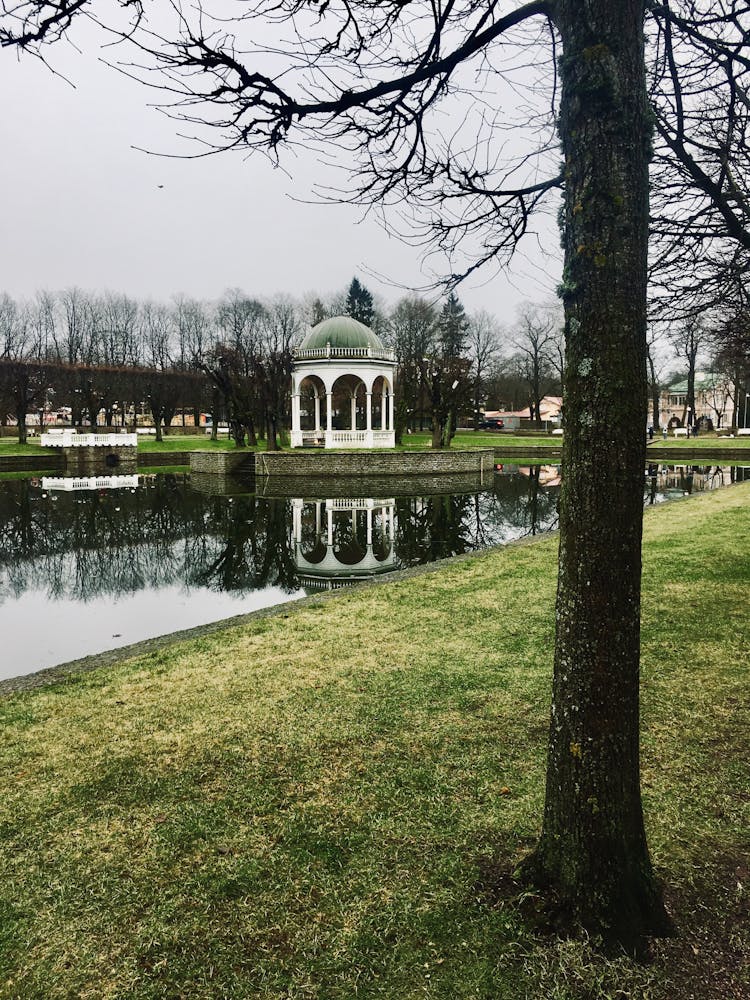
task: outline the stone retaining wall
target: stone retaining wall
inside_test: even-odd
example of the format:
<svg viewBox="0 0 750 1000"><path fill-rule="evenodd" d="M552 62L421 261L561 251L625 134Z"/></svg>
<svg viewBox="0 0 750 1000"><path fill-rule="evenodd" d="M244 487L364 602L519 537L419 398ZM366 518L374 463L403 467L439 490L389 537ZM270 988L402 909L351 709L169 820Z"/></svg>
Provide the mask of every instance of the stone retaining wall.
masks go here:
<svg viewBox="0 0 750 1000"><path fill-rule="evenodd" d="M189 451L189 462L191 473L204 473L227 476L243 472L254 472L256 452L240 449L235 449L226 451Z"/></svg>
<svg viewBox="0 0 750 1000"><path fill-rule="evenodd" d="M132 445L101 447L92 446L78 447L64 447L54 450L62 452L65 475L72 476L135 474L137 470L137 447Z"/></svg>
<svg viewBox="0 0 750 1000"><path fill-rule="evenodd" d="M490 448L464 450L439 450L399 452L391 451L339 452L306 451L300 450L256 454L255 472L257 476L320 478L348 476L434 476L467 473L483 473L491 476L494 460L494 450Z"/></svg>
<svg viewBox="0 0 750 1000"><path fill-rule="evenodd" d="M429 496L449 494L473 494L493 488L494 471L491 467L483 473L478 472L434 475L364 476L326 476L283 476L255 477L255 492L258 497L273 498L284 498L329 499L351 497L397 498L403 496Z"/></svg>
<svg viewBox="0 0 750 1000"><path fill-rule="evenodd" d="M713 452L697 448L692 448L688 445L681 447L661 447L657 445L651 445L647 447L646 458L647 463L656 461L667 464L681 463L689 460L691 464L709 466L741 463L750 465L750 448L716 448Z"/></svg>
<svg viewBox="0 0 750 1000"><path fill-rule="evenodd" d="M49 471L62 472L64 468L63 456L57 450L43 449L40 453L29 455L6 455L0 456L0 472L32 472Z"/></svg>
<svg viewBox="0 0 750 1000"><path fill-rule="evenodd" d="M143 467L182 466L189 466L189 457L192 452L184 451L174 451L170 452L139 452L138 457L138 466Z"/></svg>

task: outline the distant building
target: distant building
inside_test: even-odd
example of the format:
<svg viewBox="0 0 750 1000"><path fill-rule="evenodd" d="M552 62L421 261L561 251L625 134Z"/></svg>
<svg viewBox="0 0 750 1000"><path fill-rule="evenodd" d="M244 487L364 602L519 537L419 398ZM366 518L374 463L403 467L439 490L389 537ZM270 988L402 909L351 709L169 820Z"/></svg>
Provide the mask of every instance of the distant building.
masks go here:
<svg viewBox="0 0 750 1000"><path fill-rule="evenodd" d="M486 411L483 419L499 419L503 421L505 430L515 430L533 427L530 406L520 410L506 411ZM540 419L543 427L548 428L559 427L561 423L562 403L562 396L544 396L540 402Z"/></svg>
<svg viewBox="0 0 750 1000"><path fill-rule="evenodd" d="M717 430L731 426L734 421L734 405L731 382L726 376L709 372L696 372L695 381L695 413L690 416L687 412L687 380L681 380L663 389L660 395L660 422L662 427L672 427L698 423Z"/></svg>

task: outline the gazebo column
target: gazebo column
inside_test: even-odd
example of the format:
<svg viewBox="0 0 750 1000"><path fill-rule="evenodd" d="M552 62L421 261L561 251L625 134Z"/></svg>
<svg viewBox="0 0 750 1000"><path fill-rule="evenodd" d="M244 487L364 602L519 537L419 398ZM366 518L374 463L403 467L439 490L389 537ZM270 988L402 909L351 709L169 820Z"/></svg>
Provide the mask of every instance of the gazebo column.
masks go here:
<svg viewBox="0 0 750 1000"><path fill-rule="evenodd" d="M386 412L388 401L388 396L384 387L381 393L381 431L386 431Z"/></svg>
<svg viewBox="0 0 750 1000"><path fill-rule="evenodd" d="M372 432L372 393L367 391L366 396L366 443L367 447L373 447Z"/></svg>
<svg viewBox="0 0 750 1000"><path fill-rule="evenodd" d="M326 392L326 426L325 447L333 447L332 432L332 391Z"/></svg>
<svg viewBox="0 0 750 1000"><path fill-rule="evenodd" d="M395 395L392 393L389 398L389 410L388 429L392 434L395 430Z"/></svg>
<svg viewBox="0 0 750 1000"><path fill-rule="evenodd" d="M316 435L319 435L321 431L321 412L320 397L316 390L314 399L315 415L315 421L314 428Z"/></svg>
<svg viewBox="0 0 750 1000"><path fill-rule="evenodd" d="M366 511L366 543L369 549L372 545L373 541L373 511L371 507L368 507Z"/></svg>
<svg viewBox="0 0 750 1000"><path fill-rule="evenodd" d="M351 417L350 426L352 431L356 431L357 428L356 423L356 395L351 396Z"/></svg>
<svg viewBox="0 0 750 1000"><path fill-rule="evenodd" d="M332 548L333 545L333 509L329 508L327 511L327 545Z"/></svg>
<svg viewBox="0 0 750 1000"><path fill-rule="evenodd" d="M301 398L299 393L294 393L292 396L292 431L299 433L301 430Z"/></svg>

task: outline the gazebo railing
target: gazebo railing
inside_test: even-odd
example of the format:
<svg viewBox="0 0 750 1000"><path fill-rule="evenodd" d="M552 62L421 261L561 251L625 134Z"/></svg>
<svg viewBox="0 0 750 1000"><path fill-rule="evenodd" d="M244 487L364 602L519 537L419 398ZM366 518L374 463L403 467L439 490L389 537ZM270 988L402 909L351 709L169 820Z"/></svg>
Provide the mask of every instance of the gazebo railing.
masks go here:
<svg viewBox="0 0 750 1000"><path fill-rule="evenodd" d="M338 445L344 445L348 444L359 445L367 445L368 432L364 430L360 431L348 430L333 430L331 434L333 442Z"/></svg>
<svg viewBox="0 0 750 1000"><path fill-rule="evenodd" d="M395 361L395 353L386 349L360 348L348 348L327 346L322 348L302 349L296 349L293 354L295 361L314 360L329 358L356 359L373 359L391 361Z"/></svg>
<svg viewBox="0 0 750 1000"><path fill-rule="evenodd" d="M393 431L383 430L334 430L329 432L322 429L316 431L291 431L291 447L303 447L307 445L319 445L324 444L326 448L351 447L358 448L393 447L395 443L395 435Z"/></svg>

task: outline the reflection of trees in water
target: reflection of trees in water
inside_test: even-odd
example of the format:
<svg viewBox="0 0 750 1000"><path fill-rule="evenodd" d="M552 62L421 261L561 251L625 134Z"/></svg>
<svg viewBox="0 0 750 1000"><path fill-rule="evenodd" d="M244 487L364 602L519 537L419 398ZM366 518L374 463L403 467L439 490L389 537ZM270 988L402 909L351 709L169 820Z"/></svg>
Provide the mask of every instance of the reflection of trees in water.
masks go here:
<svg viewBox="0 0 750 1000"><path fill-rule="evenodd" d="M211 496L191 490L187 476L163 475L148 479L136 490L43 494L27 480L0 484L0 599L32 589L44 591L52 597L74 597L82 601L105 594L113 598L147 588L156 589L176 584L242 593L274 584L290 592L298 587L292 539L292 501L260 498L253 495ZM475 494L399 498L396 502L396 565L416 565L555 528L559 488L556 477L538 466L495 477L493 489ZM750 479L750 469L725 466L683 467L651 466L646 474L645 501L654 503L667 498L670 492L701 490ZM367 514L341 507L333 512L334 546L340 560L355 566L367 548ZM324 557L327 528L325 501L304 504L301 524L303 552L313 563ZM381 562L390 554L390 532L382 508L374 508L372 527L373 552Z"/></svg>
<svg viewBox="0 0 750 1000"><path fill-rule="evenodd" d="M0 594L18 595L29 589L41 589L52 597L71 596L84 600L103 595L115 597L147 588L158 588L177 583L206 586L218 590L247 591L274 584L291 591L297 587L288 530L288 502L281 500L257 501L255 497L208 497L188 489L182 477L160 476L134 491L57 493L46 496L27 481L11 482L0 487Z"/></svg>
<svg viewBox="0 0 750 1000"><path fill-rule="evenodd" d="M683 495L715 489L734 483L750 479L750 469L734 466L671 465L652 463L647 468L645 495L646 504L651 505L668 499L676 494Z"/></svg>
<svg viewBox="0 0 750 1000"><path fill-rule="evenodd" d="M493 490L476 494L435 496L397 500L397 555L401 565L413 565L484 548L510 540L549 530L556 526L558 486L545 487L540 482L539 467L531 467L525 475L519 473L495 478Z"/></svg>
<svg viewBox="0 0 750 1000"><path fill-rule="evenodd" d="M27 480L0 485L0 598L33 589L55 596L85 600L104 595L114 598L148 588L156 590L176 583L222 591L246 592L275 584L290 592L298 587L292 540L291 500L247 496L211 496L191 490L187 476L164 475L146 479L138 489L44 494ZM397 499L395 552L400 565L411 565L466 552L549 528L555 523L556 489L546 491L535 474L497 477L494 490L476 494ZM337 553L355 564L367 547L367 513L345 509L334 511L334 542ZM391 553L390 529L382 508L372 511L372 540L374 556L382 561ZM326 514L316 523L314 507L306 504L302 524L304 548L320 545L320 531L326 533Z"/></svg>

